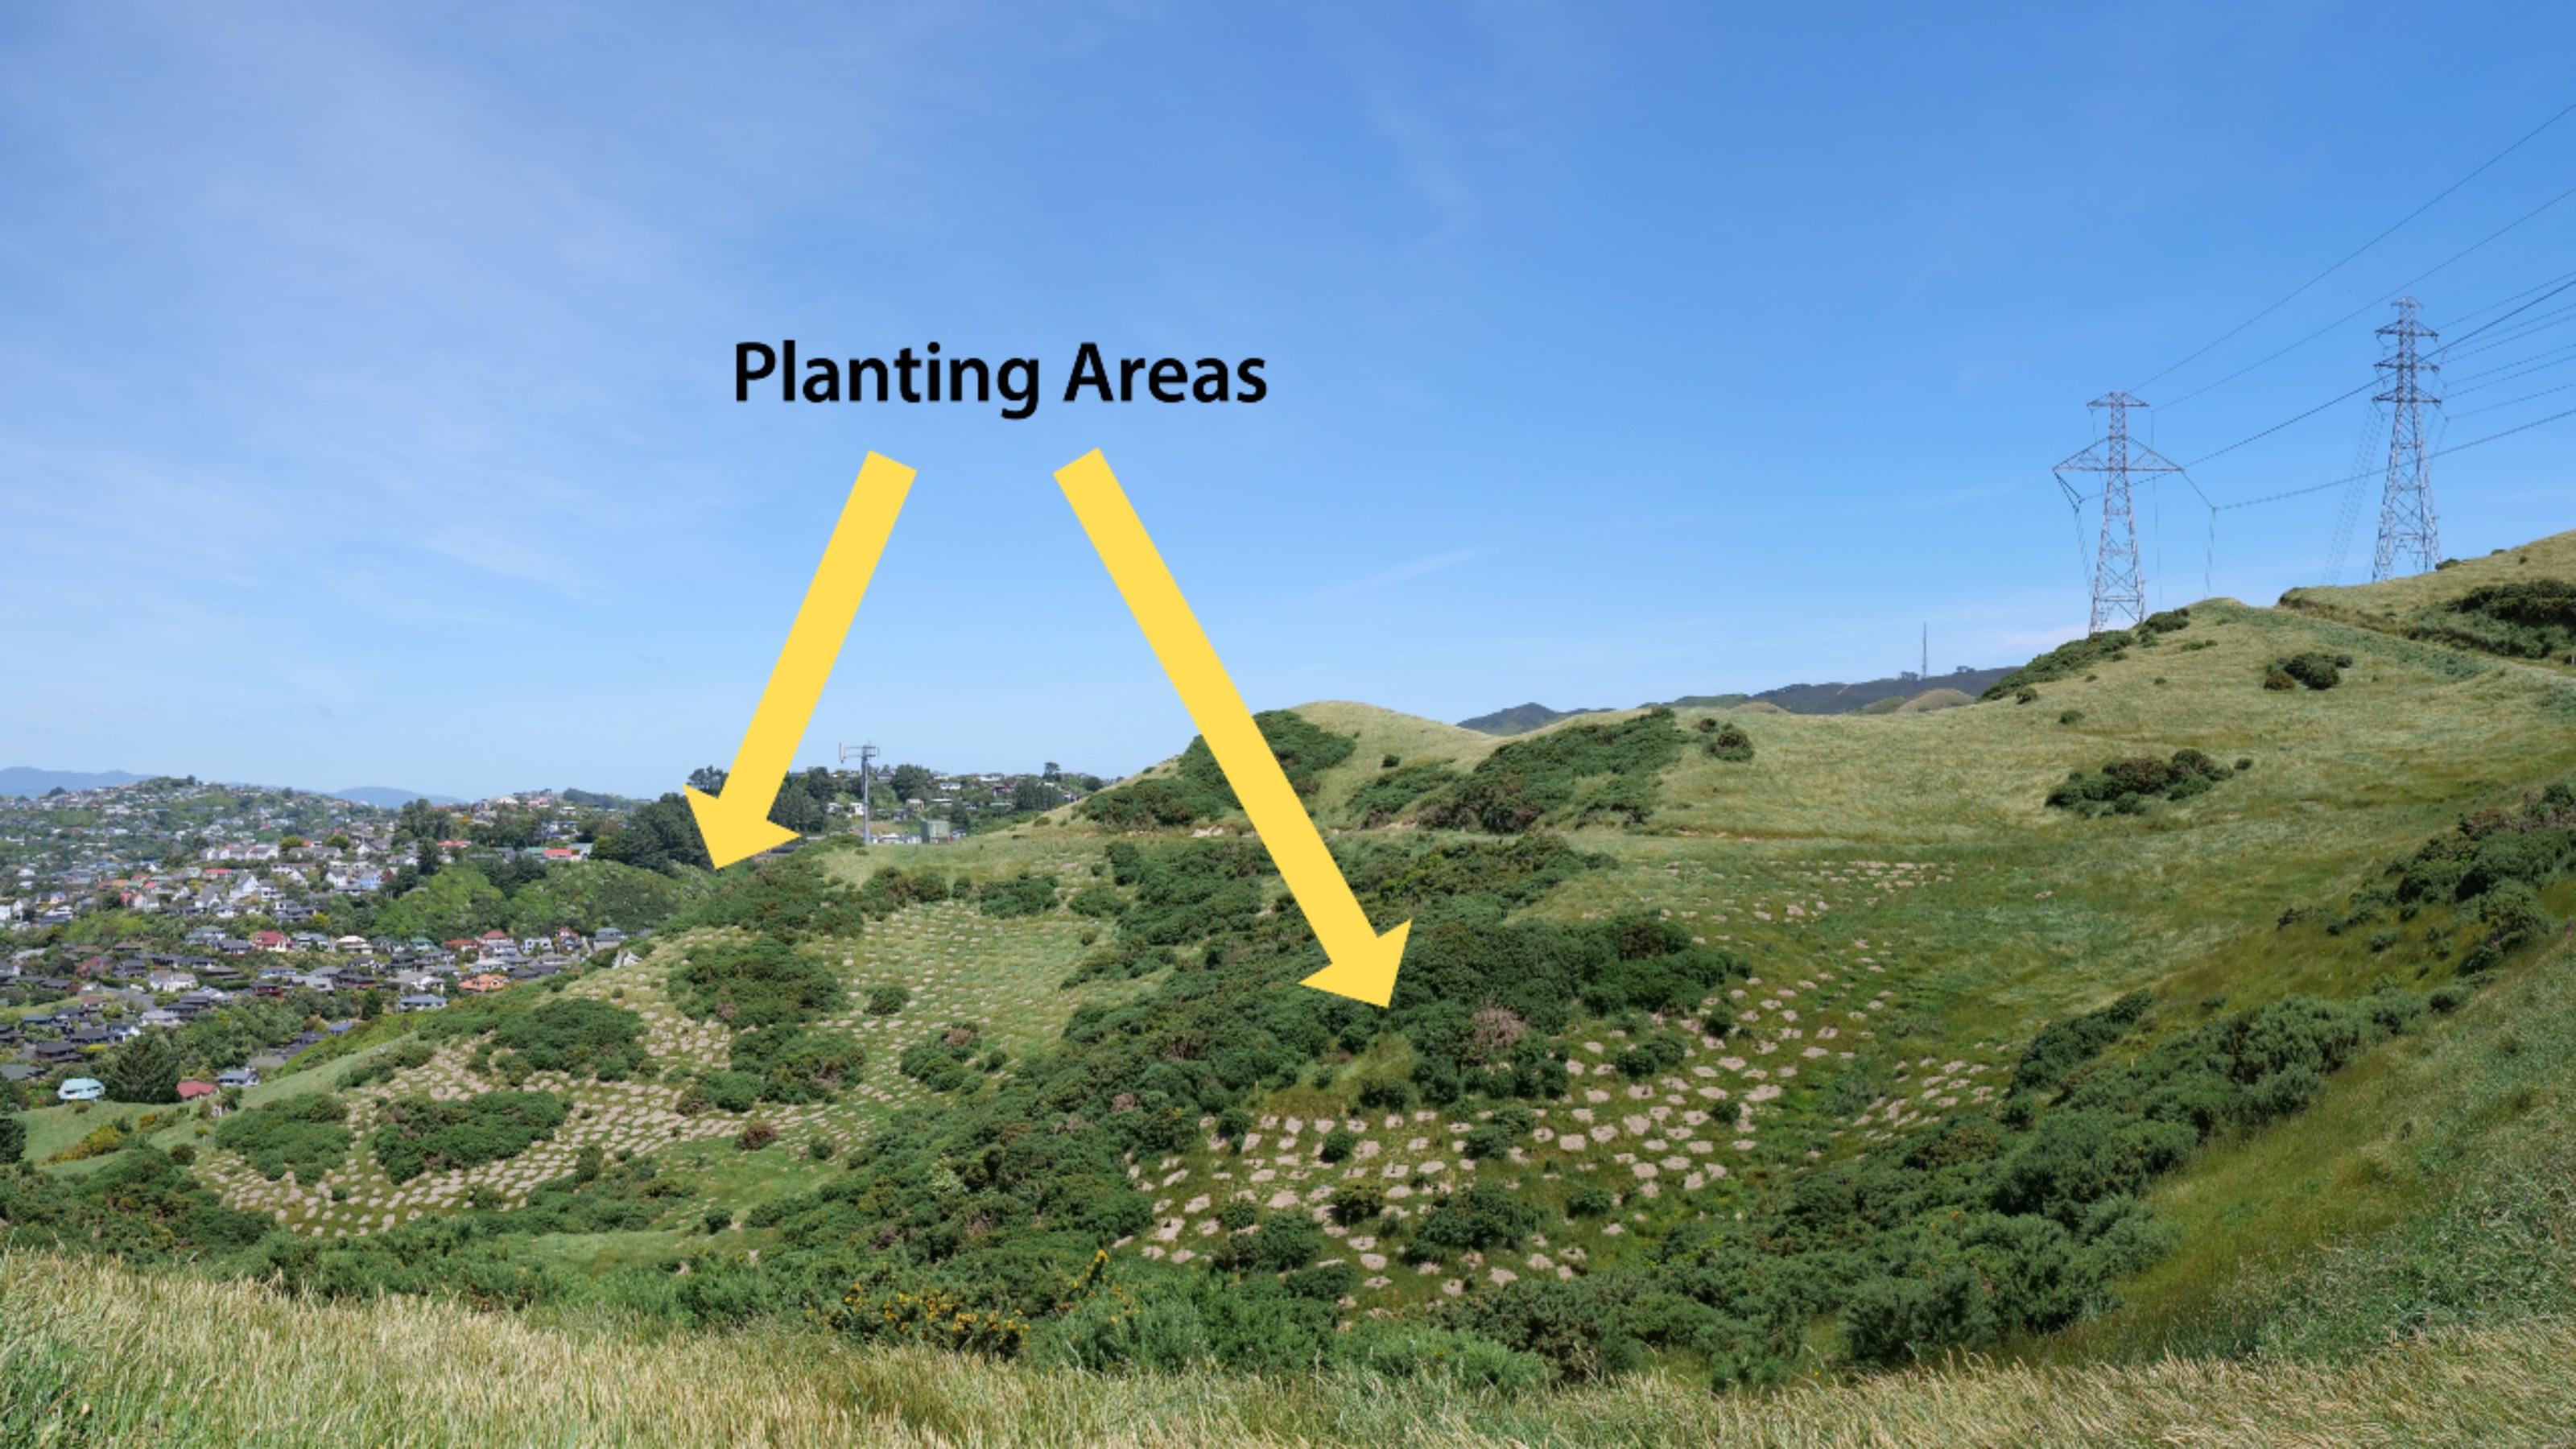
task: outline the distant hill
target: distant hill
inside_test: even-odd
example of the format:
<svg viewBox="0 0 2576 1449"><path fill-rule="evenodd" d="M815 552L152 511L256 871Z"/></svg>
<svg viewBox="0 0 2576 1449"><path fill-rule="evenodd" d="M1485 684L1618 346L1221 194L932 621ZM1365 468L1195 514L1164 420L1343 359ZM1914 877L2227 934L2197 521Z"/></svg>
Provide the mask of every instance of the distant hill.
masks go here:
<svg viewBox="0 0 2576 1449"><path fill-rule="evenodd" d="M1858 683L1793 684L1754 694L1691 695L1656 703L1673 708L1731 708L1750 704L1767 705L1793 714L1818 715L1853 713L1882 701L1904 702L1926 694L1955 692L1973 697L2010 672L2010 666L1985 669L1962 668L1950 674L1922 678L1910 674ZM1532 702L1457 722L1462 727L1494 735L1519 735L1579 714L1608 712L1599 708L1556 709Z"/></svg>
<svg viewBox="0 0 2576 1449"><path fill-rule="evenodd" d="M1523 704L1457 722L1460 727L1496 735L1509 735L1525 733L1574 715L1607 712L1600 708L1581 708L1560 711L1535 702Z"/></svg>
<svg viewBox="0 0 2576 1449"><path fill-rule="evenodd" d="M398 808L416 799L425 800L432 805L447 806L465 803L460 799L395 787L375 786L362 786L342 789L318 791L316 793L357 803L391 809Z"/></svg>
<svg viewBox="0 0 2576 1449"><path fill-rule="evenodd" d="M29 767L0 767L0 796L36 796L56 788L74 791L132 783L149 777L116 770L94 773L48 770Z"/></svg>

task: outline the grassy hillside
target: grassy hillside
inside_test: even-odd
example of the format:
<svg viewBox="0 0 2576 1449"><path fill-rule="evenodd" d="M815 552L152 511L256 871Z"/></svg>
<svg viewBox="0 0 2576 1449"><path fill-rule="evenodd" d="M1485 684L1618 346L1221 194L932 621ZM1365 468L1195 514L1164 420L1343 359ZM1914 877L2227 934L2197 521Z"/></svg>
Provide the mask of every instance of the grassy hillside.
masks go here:
<svg viewBox="0 0 2576 1449"><path fill-rule="evenodd" d="M384 1299L333 1305L283 1298L257 1288L23 1256L0 1262L0 1437L14 1443L98 1446L480 1446L494 1444L686 1446L1315 1444L1740 1446L1769 1449L1925 1444L2274 1446L2282 1444L2531 1447L2559 1443L2576 1406L2576 1336L2557 1323L2434 1337L2335 1366L2162 1362L2134 1367L1925 1369L1844 1385L1725 1399L1652 1377L1519 1399L1416 1380L1302 1373L1263 1377L1041 1373L930 1350L860 1351L815 1334L779 1329L673 1336L595 1320L514 1320L435 1301Z"/></svg>
<svg viewBox="0 0 2576 1449"><path fill-rule="evenodd" d="M1636 1415L1635 1443L1706 1433L1706 1388L1806 1382L1784 1399L1723 1401L1751 1443L1872 1442L1871 1433L2076 1442L2086 1422L2111 1435L2405 1437L2510 1443L2513 1386L2456 1382L2457 1339L2367 1358L2389 1336L2438 1329L2556 1373L2565 1343L2519 1323L2576 1309L2568 1126L2576 1093L2576 680L2384 628L2215 600L2150 630L2056 651L1975 705L1822 716L1703 707L1582 714L1509 739L1339 702L1262 718L1376 923L1415 922L1405 976L1387 1013L1296 988L1322 958L1201 748L1028 826L941 848L821 846L737 877L675 918L640 965L601 966L430 1020L381 1022L341 1060L266 1084L227 1122L112 1105L27 1112L30 1161L126 1142L0 1182L13 1250L114 1250L351 1301L382 1289L684 1333L755 1326L884 1387L777 1410L782 1439L846 1413L871 1432L1024 1433L1031 1395L1150 1439L1215 1412L1259 1435L1375 1438L1392 1421L1451 1436L1597 1441L1595 1404ZM1940 1378L1867 1376L1965 1347L2030 1365ZM2101 1367L2262 1349L2345 1368ZM733 1340L654 1340L684 1396ZM1065 1369L1066 1379L920 1356L924 1344ZM445 1308L345 1307L435 1338ZM60 1323L0 1316L19 1344L86 1343ZM117 1381L154 1382L148 1332ZM87 1376L97 1346L42 1359ZM2186 1382L2239 1409L2181 1408Z"/></svg>
<svg viewBox="0 0 2576 1449"><path fill-rule="evenodd" d="M2282 606L2379 630L2566 670L2576 665L2576 530L2468 560L2447 561L2436 571L2366 585L2293 589L2282 597Z"/></svg>

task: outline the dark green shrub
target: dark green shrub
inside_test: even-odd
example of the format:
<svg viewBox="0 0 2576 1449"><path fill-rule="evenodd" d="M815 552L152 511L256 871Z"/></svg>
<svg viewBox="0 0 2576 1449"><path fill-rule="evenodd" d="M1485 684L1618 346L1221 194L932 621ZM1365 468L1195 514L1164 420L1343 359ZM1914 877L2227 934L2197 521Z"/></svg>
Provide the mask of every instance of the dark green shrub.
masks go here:
<svg viewBox="0 0 2576 1449"><path fill-rule="evenodd" d="M1024 873L1010 879L987 882L976 895L976 908L986 916L1007 919L1039 915L1053 910L1056 902L1056 884L1051 875Z"/></svg>
<svg viewBox="0 0 2576 1449"><path fill-rule="evenodd" d="M501 1023L493 1033L494 1046L518 1052L532 1070L561 1071L578 1077L595 1075L604 1080L623 1080L646 1068L649 1060L640 1043L644 1023L637 1013L595 999L560 996Z"/></svg>
<svg viewBox="0 0 2576 1449"><path fill-rule="evenodd" d="M1710 757L1729 762L1748 762L1754 758L1754 749L1750 736L1737 722L1705 718L1700 721L1698 727L1704 736L1703 749Z"/></svg>
<svg viewBox="0 0 2576 1449"><path fill-rule="evenodd" d="M369 1137L370 1150L395 1183L404 1183L426 1172L456 1170L516 1156L534 1142L547 1137L567 1119L565 1103L553 1093L498 1091L454 1101L415 1098L387 1100L378 1110L378 1125Z"/></svg>
<svg viewBox="0 0 2576 1449"><path fill-rule="evenodd" d="M862 932L866 910L860 895L831 872L829 862L842 852L820 844L793 855L761 862L746 875L724 881L712 896L674 917L666 928L672 932L699 927L736 927L788 942L815 937L856 937Z"/></svg>
<svg viewBox="0 0 2576 1449"><path fill-rule="evenodd" d="M1068 908L1076 914L1090 918L1101 919L1116 917L1126 909L1125 898L1114 887L1101 883L1093 883L1076 892L1067 902Z"/></svg>
<svg viewBox="0 0 2576 1449"><path fill-rule="evenodd" d="M2233 777L2230 771L2202 751L2185 748L2164 762L2146 756L2107 761L2098 772L2075 771L2046 797L2046 805L2091 814L2106 807L2122 814L2138 814L2147 799L2158 797L2179 801L2203 792L2218 781Z"/></svg>
<svg viewBox="0 0 2576 1449"><path fill-rule="evenodd" d="M1249 1237L1253 1265L1265 1272L1283 1273L1306 1267L1321 1253L1325 1239L1314 1223L1304 1216L1289 1214L1274 1214L1262 1220L1259 1231Z"/></svg>
<svg viewBox="0 0 2576 1449"><path fill-rule="evenodd" d="M26 1137L25 1120L15 1115L0 1115L0 1167L15 1165L23 1159Z"/></svg>
<svg viewBox="0 0 2576 1449"><path fill-rule="evenodd" d="M870 988L866 1009L871 1015L888 1016L899 1013L910 1003L911 995L908 987L899 983L883 983Z"/></svg>
<svg viewBox="0 0 2576 1449"><path fill-rule="evenodd" d="M1361 1109L1371 1111L1399 1111L1409 1108L1413 1099L1412 1089L1406 1082L1391 1080L1374 1080L1362 1083L1357 1094L1357 1104Z"/></svg>
<svg viewBox="0 0 2576 1449"><path fill-rule="evenodd" d="M1486 1250L1514 1245L1541 1225L1543 1215L1514 1194L1497 1186L1479 1184L1438 1201L1421 1219L1415 1233L1419 1241L1434 1247L1453 1251Z"/></svg>
<svg viewBox="0 0 2576 1449"><path fill-rule="evenodd" d="M763 936L748 942L724 942L698 945L669 978L675 1004L693 1016L717 1018L739 1029L810 1020L840 1009L846 996L840 980L827 966L797 955L778 939Z"/></svg>
<svg viewBox="0 0 2576 1449"><path fill-rule="evenodd" d="M1218 1208L1217 1217L1220 1226L1230 1231L1242 1231L1255 1225L1260 1220L1260 1211L1256 1203L1247 1198L1230 1198Z"/></svg>
<svg viewBox="0 0 2576 1449"><path fill-rule="evenodd" d="M974 1080L970 1066L980 1049L980 1026L973 1023L952 1023L948 1028L905 1049L898 1059L899 1069L933 1091L951 1091L971 1086Z"/></svg>
<svg viewBox="0 0 2576 1449"><path fill-rule="evenodd" d="M1480 1124L1469 1131L1464 1140L1464 1151L1469 1158L1479 1162L1505 1160L1514 1142L1514 1135L1501 1126L1489 1122Z"/></svg>
<svg viewBox="0 0 2576 1449"><path fill-rule="evenodd" d="M738 1033L731 1044L728 1061L733 1074L751 1075L759 1080L758 1099L790 1104L832 1101L843 1088L859 1080L865 1064L865 1048L846 1035L784 1025Z"/></svg>
<svg viewBox="0 0 2576 1449"><path fill-rule="evenodd" d="M1466 779L1444 790L1421 809L1419 819L1430 826L1510 834L1533 829L1544 820L1575 825L1609 818L1642 823L1654 810L1658 774L1676 758L1687 737L1674 725L1672 710L1658 707L1617 723L1571 725L1505 743L1479 762Z"/></svg>
<svg viewBox="0 0 2576 1449"><path fill-rule="evenodd" d="M915 904L943 901L950 897L950 886L945 878L932 871L907 872L899 868L890 867L878 871L863 884L858 893L859 904L865 914L880 918L892 915Z"/></svg>
<svg viewBox="0 0 2576 1449"><path fill-rule="evenodd" d="M1418 799L1457 782L1463 777L1449 767L1435 763L1422 763L1399 769L1388 767L1389 771L1363 784L1349 802L1349 816L1364 829L1386 824Z"/></svg>
<svg viewBox="0 0 2576 1449"><path fill-rule="evenodd" d="M2312 690L2334 689L2341 681L2341 667L2349 667L2349 658L2309 650L2277 662L2272 667L2272 673L2287 675L2291 680ZM2279 687L2270 685L2267 675L2267 687Z"/></svg>
<svg viewBox="0 0 2576 1449"><path fill-rule="evenodd" d="M1356 1149L1360 1139L1358 1134L1343 1126L1336 1126L1325 1134L1319 1147L1319 1157L1325 1163L1339 1163L1349 1158Z"/></svg>
<svg viewBox="0 0 2576 1449"><path fill-rule="evenodd" d="M217 1126L213 1140L217 1146L240 1154L262 1176L273 1181L294 1170L299 1181L310 1184L343 1161L352 1142L345 1103L326 1094L266 1104L226 1115Z"/></svg>
<svg viewBox="0 0 2576 1449"><path fill-rule="evenodd" d="M1348 1181L1336 1187L1329 1201L1330 1209L1335 1221L1344 1226L1355 1227L1378 1217L1384 1210L1386 1200L1383 1188L1369 1181Z"/></svg>

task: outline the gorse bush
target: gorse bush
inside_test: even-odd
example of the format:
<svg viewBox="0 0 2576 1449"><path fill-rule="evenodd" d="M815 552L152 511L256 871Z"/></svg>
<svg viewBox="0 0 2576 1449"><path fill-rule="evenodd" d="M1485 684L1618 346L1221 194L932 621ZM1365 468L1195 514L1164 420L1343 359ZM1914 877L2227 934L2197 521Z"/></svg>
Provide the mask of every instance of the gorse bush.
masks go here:
<svg viewBox="0 0 2576 1449"><path fill-rule="evenodd" d="M2205 753L2187 747L2163 762L2146 756L2107 761L2098 771L2076 771L2049 793L2046 805L2092 816L2107 811L2136 814L2150 798L2181 801L2208 790L2213 784L2232 778L2236 772Z"/></svg>
<svg viewBox="0 0 2576 1449"><path fill-rule="evenodd" d="M2311 690L2324 690L2336 687L2341 681L2341 670L2352 666L2351 656L2311 651L2297 654L2275 662L2267 670L2265 687L2277 690L2299 685Z"/></svg>
<svg viewBox="0 0 2576 1449"><path fill-rule="evenodd" d="M2151 641L2160 634L2178 631L2190 625L2188 609L2152 614L2133 630L2108 630L2060 645L2000 679L1981 694L1980 699L1989 701L2013 698L2039 684L2067 678L2123 659L2128 648Z"/></svg>
<svg viewBox="0 0 2576 1449"><path fill-rule="evenodd" d="M377 1109L378 1126L369 1134L369 1149L391 1179L399 1185L427 1172L450 1171L514 1157L536 1141L549 1136L566 1120L567 1110L562 1099L549 1092L495 1091L454 1101L414 1098L388 1100Z"/></svg>
<svg viewBox="0 0 2576 1449"><path fill-rule="evenodd" d="M1416 801L1463 778L1454 770L1438 763L1423 763L1390 769L1362 785L1351 798L1347 809L1352 820L1364 828L1375 828L1395 819Z"/></svg>
<svg viewBox="0 0 2576 1449"><path fill-rule="evenodd" d="M1241 807L1204 739L1195 737L1182 754L1175 775L1134 781L1089 796L1078 809L1081 815L1111 829L1132 831L1186 825L1234 812ZM1320 728L1293 710L1259 712L1254 719L1293 787L1302 795L1312 795L1320 786L1319 773L1345 761L1356 747L1352 739Z"/></svg>
<svg viewBox="0 0 2576 1449"><path fill-rule="evenodd" d="M2566 658L2576 653L2576 584L2557 579L2537 579L2479 587L2446 604L2416 611L2409 619L2407 633L2414 638L2516 658Z"/></svg>
<svg viewBox="0 0 2576 1449"><path fill-rule="evenodd" d="M1651 816L1658 796L1658 774L1675 760L1687 739L1668 708L1655 708L1617 723L1578 723L1507 742L1482 759L1464 780L1444 790L1419 809L1424 824L1499 834L1520 833L1545 823L1578 825L1606 819L1636 824Z"/></svg>
<svg viewBox="0 0 2576 1449"><path fill-rule="evenodd" d="M1056 903L1056 883L1050 876L1034 873L1024 873L1012 878L986 882L976 894L976 908L986 916L1005 919L1033 916L1052 911Z"/></svg>
<svg viewBox="0 0 2576 1449"><path fill-rule="evenodd" d="M738 1029L812 1020L841 1009L847 994L838 976L821 963L798 955L778 938L765 935L746 942L722 942L697 945L669 977L673 1002L693 1016L718 1019Z"/></svg>
<svg viewBox="0 0 2576 1449"><path fill-rule="evenodd" d="M819 1031L796 1025L779 1025L737 1033L729 1049L729 1070L758 1079L757 1099L789 1104L830 1101L862 1076L866 1058L864 1047L845 1034Z"/></svg>
<svg viewBox="0 0 2576 1449"><path fill-rule="evenodd" d="M427 1041L414 1038L373 1057L349 1071L341 1080L342 1089L353 1089L378 1082L389 1081L401 1071L412 1070L426 1065L434 1058L435 1048Z"/></svg>
<svg viewBox="0 0 2576 1449"><path fill-rule="evenodd" d="M1704 717L1697 726L1703 737L1704 751L1713 758L1730 762L1748 762L1754 758L1754 748L1749 734L1737 723Z"/></svg>
<svg viewBox="0 0 2576 1449"><path fill-rule="evenodd" d="M643 1020L637 1013L591 998L559 997L502 1022L493 1033L494 1047L515 1053L529 1070L565 1072L576 1077L593 1076L605 1081L625 1080L648 1067L650 1061L642 1046Z"/></svg>
<svg viewBox="0 0 2576 1449"><path fill-rule="evenodd" d="M675 916L665 928L674 931L702 927L731 927L756 931L785 943L818 936L849 938L861 935L866 911L861 895L832 874L830 864L850 848L828 843L758 864L747 876L725 881L712 896Z"/></svg>
<svg viewBox="0 0 2576 1449"><path fill-rule="evenodd" d="M2043 1027L2017 1063L2007 1091L2014 1094L2052 1090L2077 1068L2096 1057L2143 1018L2155 1000L2151 992L2132 992L2100 1010L2052 1022Z"/></svg>
<svg viewBox="0 0 2576 1449"><path fill-rule="evenodd" d="M292 1170L301 1183L310 1184L344 1161L352 1144L346 1104L329 1095L312 1095L230 1113L217 1125L213 1140L217 1147L240 1154L262 1176L274 1182Z"/></svg>
<svg viewBox="0 0 2576 1449"><path fill-rule="evenodd" d="M890 867L872 874L858 891L858 903L865 914L881 918L894 914L915 904L936 903L950 898L952 888L945 877L931 870L911 871Z"/></svg>

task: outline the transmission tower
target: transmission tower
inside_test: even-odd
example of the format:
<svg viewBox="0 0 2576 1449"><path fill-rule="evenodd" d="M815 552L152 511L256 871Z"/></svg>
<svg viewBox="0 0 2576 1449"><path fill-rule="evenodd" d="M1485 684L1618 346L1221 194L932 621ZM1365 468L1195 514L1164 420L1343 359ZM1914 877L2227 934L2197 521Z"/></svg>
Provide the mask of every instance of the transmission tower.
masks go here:
<svg viewBox="0 0 2576 1449"><path fill-rule="evenodd" d="M2070 471L2102 473L2100 544L2093 574L2089 632L2100 632L2124 616L2129 625L2142 622L2148 612L2131 495L2131 477L2140 474L2179 473L2182 469L2128 435L2126 410L2149 405L2125 392L2115 391L2087 405L2109 412L2105 438L2055 466L2054 471L2069 500L2080 508L2084 494L2063 476Z"/></svg>
<svg viewBox="0 0 2576 1449"><path fill-rule="evenodd" d="M2377 329L2377 335L2389 339L2389 354L2376 364L2391 375L2390 387L2373 400L2392 405L2393 419L2373 575L2374 583L2404 573L2429 572L2436 568L2440 553L2422 414L2424 405L2441 406L2441 400L2427 391L2424 374L2439 373L2439 364L2426 359L2418 343L2439 336L2417 322L2418 301L2410 295L2397 300L2398 321Z"/></svg>

